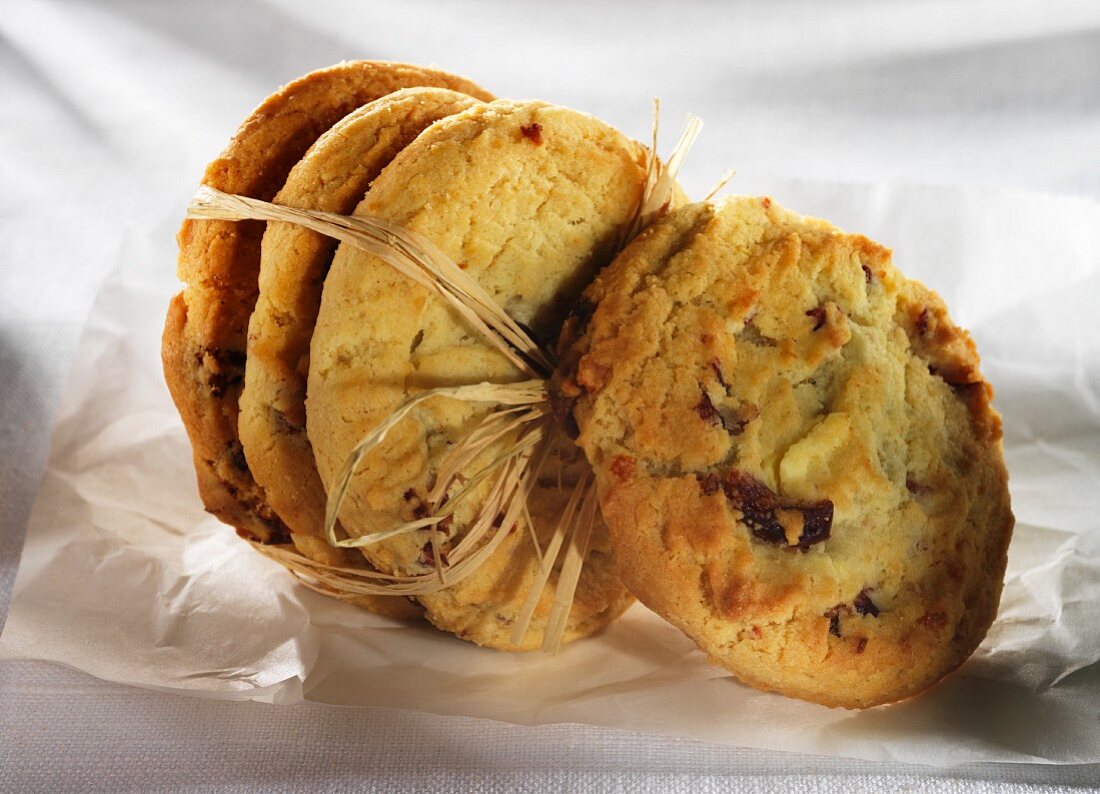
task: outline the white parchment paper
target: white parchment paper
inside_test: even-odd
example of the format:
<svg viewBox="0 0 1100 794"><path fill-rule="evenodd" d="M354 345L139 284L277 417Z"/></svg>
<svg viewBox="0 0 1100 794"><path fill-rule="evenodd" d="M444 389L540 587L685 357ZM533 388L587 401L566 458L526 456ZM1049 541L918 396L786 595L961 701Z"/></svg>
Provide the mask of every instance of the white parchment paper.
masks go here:
<svg viewBox="0 0 1100 794"><path fill-rule="evenodd" d="M1017 523L1000 614L985 643L961 670L918 699L861 713L833 710L750 690L709 664L680 633L638 605L599 637L567 647L559 656L505 654L478 648L431 629L388 621L311 593L200 509L186 437L160 377L159 344L164 309L177 284L160 239L172 218L153 231L123 231L117 270L100 286L56 424L47 471L28 528L25 550L0 645L0 655L51 660L111 681L217 698L380 706L529 723L574 722L647 731L744 746L944 765L973 761L1099 762L1100 744L1100 205L1083 199L913 186L856 187L772 181L765 184L733 183L737 191L769 193L788 207L867 234L894 248L898 266L943 294L958 321L973 330L1005 424L1005 442Z"/></svg>

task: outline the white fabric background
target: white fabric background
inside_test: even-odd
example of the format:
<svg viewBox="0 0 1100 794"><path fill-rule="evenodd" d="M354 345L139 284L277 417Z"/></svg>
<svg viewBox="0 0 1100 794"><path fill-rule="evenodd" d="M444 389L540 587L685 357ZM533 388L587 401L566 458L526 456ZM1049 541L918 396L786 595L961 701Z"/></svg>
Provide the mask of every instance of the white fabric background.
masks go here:
<svg viewBox="0 0 1100 794"><path fill-rule="evenodd" d="M50 423L97 280L121 257L147 257L149 268L174 267L174 230L202 170L251 108L276 86L312 68L355 56L432 62L471 76L499 95L539 97L591 111L640 138L648 134L651 95L661 95L669 128L689 109L708 123L684 176L689 193L700 196L726 167L738 168L738 183L766 191L769 177L855 182L895 181L1022 188L1100 197L1100 3L942 0L736 3L296 3L261 0L187 2L7 2L0 4L0 616L4 610L47 447ZM0 662L0 790L146 790L151 788L453 790L849 790L987 791L1100 785L1100 768L1092 767L989 766L942 770L762 753L576 726L530 728L388 711L209 702L118 687L36 662ZM150 234L158 241L152 250L127 248Z"/></svg>

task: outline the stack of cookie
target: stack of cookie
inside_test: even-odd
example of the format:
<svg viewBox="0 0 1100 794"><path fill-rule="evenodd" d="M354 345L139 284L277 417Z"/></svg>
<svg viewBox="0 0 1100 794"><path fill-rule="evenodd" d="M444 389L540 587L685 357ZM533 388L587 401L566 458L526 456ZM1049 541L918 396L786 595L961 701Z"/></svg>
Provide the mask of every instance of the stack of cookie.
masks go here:
<svg viewBox="0 0 1100 794"><path fill-rule="evenodd" d="M434 571L462 540L478 502L468 498L452 520L442 547L424 530L350 550L329 545L323 532L327 488L359 438L411 393L453 383L520 381L525 375L477 336L451 307L374 257L292 224L189 220L180 232L180 276L187 286L171 303L163 343L166 378L192 442L201 495L208 510L257 544L292 545L297 554L334 569L376 569L382 576L399 578ZM539 102L496 101L477 85L440 71L393 63L355 62L308 74L263 102L207 171L203 184L225 192L311 209L378 216L425 235L518 320L550 342L582 289L612 257L638 206L647 175L644 149L591 116ZM426 616L436 626L483 645L510 650L539 647L554 602L557 570L549 578L522 638L510 638L566 498L550 479L535 486L524 516L471 577L415 599L368 594L354 596L359 605L392 617ZM443 457L486 408L442 399L426 406L399 426L366 461L347 493L341 531L353 537L420 515ZM566 641L589 635L615 618L633 601L615 573L606 529L600 524L591 538L562 637ZM506 438L468 464L473 474Z"/></svg>
<svg viewBox="0 0 1100 794"><path fill-rule="evenodd" d="M861 707L913 695L962 662L980 642L996 611L1011 525L998 425L970 338L950 321L938 297L898 274L882 247L753 198L675 207L625 248L653 185L653 153L591 116L539 102L499 101L469 81L432 69L382 62L355 62L312 73L284 87L256 110L207 172L203 184L224 192L309 210L376 219L422 236L548 351L559 345L560 360L549 389L560 433L547 432L519 509L487 517L500 531L479 546L473 533L496 498L486 471L515 452L516 427L504 423L456 468L456 493L431 497L441 473L491 412L491 405L438 396L419 404L372 447L348 482L335 539L325 515L329 493L362 439L425 390L488 382L506 388L529 377L514 359L486 342L460 310L368 251L286 222L189 220L179 233L182 291L170 305L163 345L166 378L192 443L201 496L207 508L251 542L346 576L399 582L438 571L440 582L410 598L353 588L343 597L388 617L417 618L481 645L510 651L538 647L553 633L568 642L598 632L637 598L689 634L711 657L751 685L833 705ZM585 512L583 490L594 474L603 519L591 499L589 534L556 561L562 521ZM449 557L470 547L478 564L448 582Z"/></svg>

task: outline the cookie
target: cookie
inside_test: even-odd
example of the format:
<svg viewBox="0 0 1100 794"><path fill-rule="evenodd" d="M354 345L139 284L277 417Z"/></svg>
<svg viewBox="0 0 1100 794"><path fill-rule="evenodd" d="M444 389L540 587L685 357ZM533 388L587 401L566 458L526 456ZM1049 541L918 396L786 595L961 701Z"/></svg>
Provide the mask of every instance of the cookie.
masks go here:
<svg viewBox="0 0 1100 794"><path fill-rule="evenodd" d="M186 221L179 231L178 275L186 286L170 303L162 341L162 356L166 381L191 441L200 493L207 510L242 533L266 542L287 542L289 532L252 476L238 437L238 401L245 371L247 323L256 300L263 222ZM344 63L311 73L287 85L263 102L243 124L222 154L208 166L202 184L224 191L269 201L279 191L291 169L321 134L355 108L402 88L417 86L447 87L482 99L492 98L471 82L438 70L397 63L360 61Z"/></svg>
<svg viewBox="0 0 1100 794"><path fill-rule="evenodd" d="M293 224L269 222L262 243L258 299L250 319L244 387L240 397L239 435L251 473L266 495L267 502L291 530L291 538L300 553L327 566L349 567L367 564L361 552L331 547L324 538L325 492L318 475L305 429L305 401L309 346L320 302L322 284L336 246L337 241ZM398 90L349 114L321 137L291 172L274 203L344 214L351 212L384 167L430 123L477 104L471 97L441 88L412 88ZM365 596L370 607L397 609L406 614L417 608L403 598Z"/></svg>
<svg viewBox="0 0 1100 794"><path fill-rule="evenodd" d="M551 389L557 412L594 466L603 510L626 583L640 600L691 637L714 660L748 685L832 706L865 707L912 696L961 664L980 643L996 614L1013 522L1001 445L1001 427L970 336L951 321L939 296L895 269L887 248L782 209L767 198L735 198L717 205L693 204L672 213L641 236L593 283L561 334L561 361Z"/></svg>
<svg viewBox="0 0 1100 794"><path fill-rule="evenodd" d="M394 223L427 237L538 338L553 341L574 300L594 274L612 259L636 211L645 185L645 149L589 115L539 102L496 101L450 116L427 129L383 170L356 211ZM409 396L437 386L524 381L526 376L477 334L449 305L373 257L342 244L328 273L311 347L306 420L321 479L329 488L354 445ZM350 486L340 520L351 537L373 532L416 517L444 454L484 416L491 406L438 397L423 404L391 431L383 444L368 454ZM481 645L504 649L532 649L542 642L559 572L553 572L523 641L515 646L509 636L540 565L524 520L520 520L477 572L437 593L418 597L433 624ZM632 600L618 579L606 529L600 524L593 533L564 637L567 641L591 634L616 617ZM433 570L435 560L427 529L364 546L368 558L381 572L421 576ZM540 480L531 497L532 525L544 549L570 494L550 475ZM464 537L486 488L480 487L459 506L440 552L445 555ZM464 471L469 475L501 452L506 442L497 442ZM578 473L570 469L563 474L567 485Z"/></svg>

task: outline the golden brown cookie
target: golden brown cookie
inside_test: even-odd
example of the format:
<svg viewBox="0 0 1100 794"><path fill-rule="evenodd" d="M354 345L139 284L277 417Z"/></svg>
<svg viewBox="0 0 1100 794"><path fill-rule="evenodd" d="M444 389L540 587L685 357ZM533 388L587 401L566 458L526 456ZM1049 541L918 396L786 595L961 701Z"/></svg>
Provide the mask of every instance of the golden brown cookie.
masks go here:
<svg viewBox="0 0 1100 794"><path fill-rule="evenodd" d="M951 322L940 297L896 271L888 250L863 237L785 211L766 198L735 198L718 205L694 204L672 213L641 236L595 281L563 332L560 367L551 391L558 411L593 465L624 580L639 599L688 634L712 659L752 686L833 706L866 707L916 694L962 663L982 640L996 613L1013 522L1001 447L1001 427L970 336Z"/></svg>
<svg viewBox="0 0 1100 794"><path fill-rule="evenodd" d="M309 347L321 298L321 287L336 247L336 240L290 223L269 222L262 245L258 300L250 319L244 389L240 397L239 434L249 468L266 495L267 502L290 529L293 542L300 553L325 565L351 567L367 564L361 552L334 548L324 540L325 496L305 430L305 402ZM355 110L322 135L292 171L274 201L288 206L346 214L353 210L382 169L427 126L441 118L477 104L473 98L443 88L410 88L397 91ZM380 608L410 613L418 608L403 598L364 595L374 612Z"/></svg>
<svg viewBox="0 0 1100 794"><path fill-rule="evenodd" d="M426 130L381 173L357 211L403 226L430 239L517 320L531 328L537 337L553 340L572 303L591 277L610 261L639 204L645 180L645 150L590 115L538 102L497 101L448 117ZM446 304L378 259L342 244L328 273L311 348L306 420L321 479L330 487L354 445L410 395L438 386L521 381L526 377ZM390 432L384 443L369 454L351 484L340 521L351 537L373 532L416 517L445 453L485 415L490 406L437 397L423 404ZM470 577L436 593L419 597L429 621L481 645L507 649L532 649L542 642L559 574L554 571L523 642L512 644L509 636L539 567L537 555L522 518L484 565ZM616 576L609 540L602 522L594 532L564 637L566 641L592 634L617 616L632 601ZM365 546L369 560L383 572L401 575L428 574L436 562L426 529ZM545 547L568 497L551 474L540 480L530 500L534 529ZM460 505L440 551L446 556L465 535L486 489L480 488ZM463 472L470 476L503 449L499 441Z"/></svg>
<svg viewBox="0 0 1100 794"><path fill-rule="evenodd" d="M180 248L178 272L186 287L170 303L163 336L162 355L166 380L191 441L200 492L207 510L242 532L266 542L286 542L287 530L252 476L238 437L238 400L245 372L247 323L256 300L263 223L187 219L177 235ZM492 98L471 82L438 70L398 63L361 61L344 63L311 73L287 85L268 98L244 122L222 154L208 166L202 184L229 193L270 200L282 186L292 167L323 132L357 107L404 87L423 86L450 88L482 99Z"/></svg>

